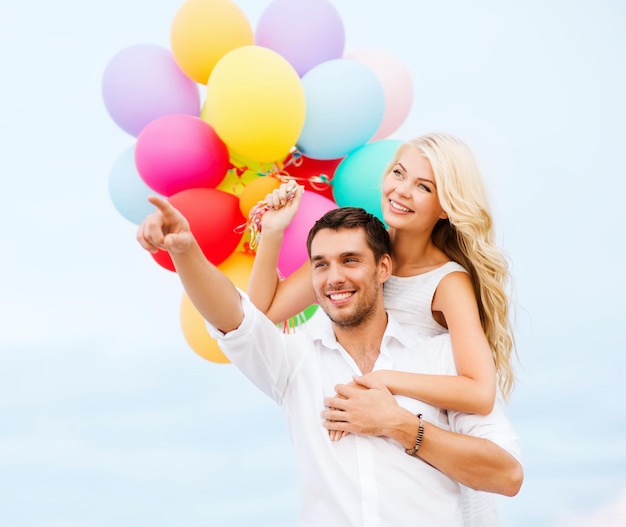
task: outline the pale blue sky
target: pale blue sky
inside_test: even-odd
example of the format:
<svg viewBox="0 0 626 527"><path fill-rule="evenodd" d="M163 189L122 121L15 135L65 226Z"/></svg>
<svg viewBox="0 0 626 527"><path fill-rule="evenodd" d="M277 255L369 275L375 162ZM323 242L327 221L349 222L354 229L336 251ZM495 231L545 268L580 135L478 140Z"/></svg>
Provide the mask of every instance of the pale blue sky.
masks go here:
<svg viewBox="0 0 626 527"><path fill-rule="evenodd" d="M106 64L121 49L140 42L169 46L169 26L181 2L136 0L99 3L38 1L0 6L0 63L2 67L0 123L0 179L3 199L0 270L0 524L7 527L202 526L293 525L297 508L293 461L282 414L231 367L201 360L185 343L177 317L182 290L175 276L157 265L135 243L135 227L115 210L108 196L108 172L119 154L135 142L110 119L101 101L100 82ZM527 477L518 497L498 499L504 526L613 527L626 513L626 389L623 381L626 345L625 208L626 94L626 8L620 1L570 2L564 0L519 2L446 0L438 2L334 0L346 29L346 51L377 46L398 55L411 71L416 95L409 117L393 138L404 139L430 131L446 131L462 137L475 151L491 190L499 238L510 256L516 285L520 383L508 411L522 439ZM254 25L269 0L241 0L237 2Z"/></svg>

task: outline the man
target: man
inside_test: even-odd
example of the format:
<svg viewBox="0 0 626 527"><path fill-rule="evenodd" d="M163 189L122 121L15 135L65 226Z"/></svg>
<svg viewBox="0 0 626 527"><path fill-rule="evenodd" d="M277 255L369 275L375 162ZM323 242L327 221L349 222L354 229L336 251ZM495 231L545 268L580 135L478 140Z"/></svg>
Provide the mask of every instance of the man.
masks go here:
<svg viewBox="0 0 626 527"><path fill-rule="evenodd" d="M298 462L302 496L301 525L462 526L458 482L473 488L509 495L517 494L522 481L522 467L512 455L484 437L492 437L516 454L516 440L498 405L490 416L465 415L441 410L420 401L391 395L383 385L363 385L359 375L380 368L429 373L446 373L451 355L447 339L438 338L421 341L419 353L415 349L417 336L406 332L383 308L382 286L391 273L390 242L382 222L363 210L349 207L333 210L322 217L311 230L307 244L313 272L313 284L319 304L328 316L328 322L315 337L304 332L288 335L281 333L218 269L206 260L190 231L186 219L166 201L151 196L150 200L159 209L145 220L138 230L137 239L147 251L168 250L187 293L218 339L224 352L259 388L285 409ZM339 441L331 441L327 430L353 432ZM354 378L355 385L342 385Z"/></svg>

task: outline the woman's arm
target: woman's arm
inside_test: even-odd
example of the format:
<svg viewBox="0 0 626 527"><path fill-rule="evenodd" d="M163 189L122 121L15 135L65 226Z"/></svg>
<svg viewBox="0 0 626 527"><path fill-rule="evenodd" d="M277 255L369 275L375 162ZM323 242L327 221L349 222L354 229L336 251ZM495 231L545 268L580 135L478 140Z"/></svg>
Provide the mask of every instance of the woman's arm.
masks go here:
<svg viewBox="0 0 626 527"><path fill-rule="evenodd" d="M469 274L461 272L453 272L444 277L439 284L433 298L432 310L443 314L450 337L457 374L460 377L456 394L465 400L469 400L475 406L473 411L460 407L451 409L469 413L488 414L493 408L496 395L496 371L494 357L481 323L476 297Z"/></svg>
<svg viewBox="0 0 626 527"><path fill-rule="evenodd" d="M316 301L311 282L310 263L306 262L286 279L280 282L277 272L278 258L285 230L296 214L302 195L303 187L294 185L294 181L282 185L272 193L267 195L265 201L271 208L262 216L261 235L248 283L247 292L251 301L275 323L282 322L296 315ZM293 198L287 198L294 191Z"/></svg>
<svg viewBox="0 0 626 527"><path fill-rule="evenodd" d="M513 496L517 494L523 482L523 469L520 463L508 452L489 439L448 431L424 421L424 436L416 455L453 479L473 489ZM337 396L325 399L326 410L322 412L323 424L329 431L388 437L395 439L407 450L415 446L420 418L400 406L384 385L362 377L355 377L355 383L337 386ZM485 427L498 429L499 426L508 425L503 415L497 414L493 417L473 417L480 420L488 420Z"/></svg>
<svg viewBox="0 0 626 527"><path fill-rule="evenodd" d="M486 415L491 411L488 407L489 401L480 399L479 391L483 389L476 381L459 375L442 375L422 374L390 370L378 370L364 375L384 383L391 392L396 395L401 395L422 401L437 407L449 410ZM414 351L419 354L419 348Z"/></svg>
<svg viewBox="0 0 626 527"><path fill-rule="evenodd" d="M448 275L440 282L433 300L433 312L439 312L443 314L449 330L454 359L458 375L431 375L385 370L381 370L367 374L383 381L392 393L418 399L438 407L462 412L486 415L493 409L496 393L496 372L492 354L480 322L477 305L469 276L465 273L456 272Z"/></svg>

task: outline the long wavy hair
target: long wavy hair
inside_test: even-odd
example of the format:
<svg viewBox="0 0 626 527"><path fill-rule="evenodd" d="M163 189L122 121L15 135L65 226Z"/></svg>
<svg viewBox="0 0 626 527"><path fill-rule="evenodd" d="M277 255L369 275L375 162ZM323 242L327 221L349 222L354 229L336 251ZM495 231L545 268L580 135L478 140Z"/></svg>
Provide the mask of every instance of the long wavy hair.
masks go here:
<svg viewBox="0 0 626 527"><path fill-rule="evenodd" d="M515 384L515 375L512 363L512 356L515 351L515 343L510 313L511 303L507 292L511 279L507 260L503 252L494 241L494 230L485 187L474 157L468 147L458 139L446 134L429 134L405 142L399 148L385 174L393 168L404 149L414 147L430 162L435 180L440 203L449 218L439 220L432 232L432 242L451 259L464 267L469 273L477 301L481 323L493 354L500 389L505 399L509 398Z"/></svg>

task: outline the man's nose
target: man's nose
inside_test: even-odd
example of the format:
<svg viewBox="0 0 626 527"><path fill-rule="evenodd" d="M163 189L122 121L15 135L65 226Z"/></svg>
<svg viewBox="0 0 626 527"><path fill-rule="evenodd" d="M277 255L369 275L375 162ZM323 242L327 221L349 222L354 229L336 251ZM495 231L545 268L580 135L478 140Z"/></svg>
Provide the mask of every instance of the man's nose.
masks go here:
<svg viewBox="0 0 626 527"><path fill-rule="evenodd" d="M333 285L340 284L345 281L345 277L342 266L335 264L331 264L329 267L328 278L328 282Z"/></svg>

